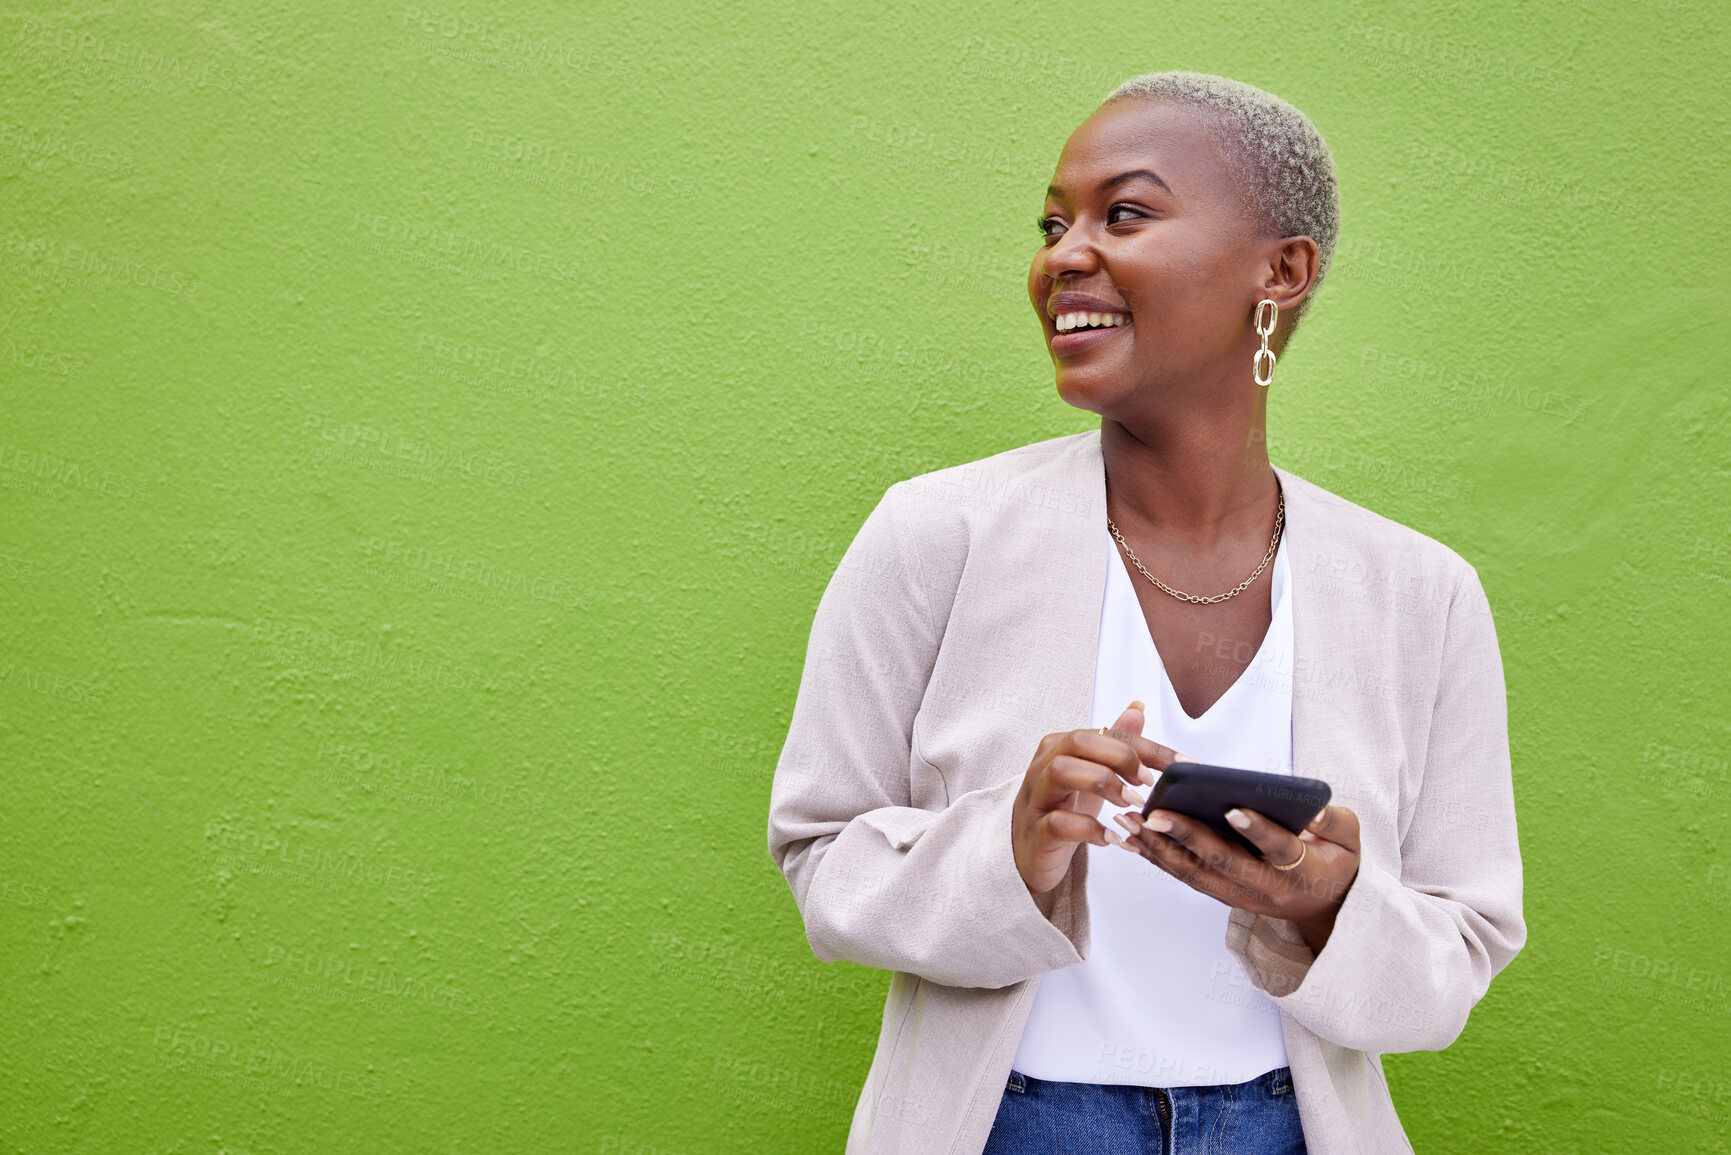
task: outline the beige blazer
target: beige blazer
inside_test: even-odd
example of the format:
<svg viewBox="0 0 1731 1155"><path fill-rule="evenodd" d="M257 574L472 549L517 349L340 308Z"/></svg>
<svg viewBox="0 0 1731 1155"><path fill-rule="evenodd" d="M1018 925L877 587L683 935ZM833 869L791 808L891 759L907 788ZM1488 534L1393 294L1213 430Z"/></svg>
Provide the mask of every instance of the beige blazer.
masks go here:
<svg viewBox="0 0 1731 1155"><path fill-rule="evenodd" d="M862 526L821 597L769 808L769 850L790 884L816 956L893 970L876 1053L853 1117L848 1152L979 1155L988 1136L1041 975L1087 958L1091 926L1085 883L1090 854L1121 851L1081 846L1063 883L1034 899L1013 863L1009 822L1015 795L1042 735L1089 725L1107 552L1098 547L1106 511L1101 438L1097 429L1030 445L893 484ZM1325 949L1315 956L1291 923L1232 910L1225 945L1279 1008L1307 1144L1313 1155L1410 1151L1382 1073L1380 1054L1449 1046L1493 977L1525 943L1501 656L1476 571L1449 548L1276 468L1286 496L1295 634L1293 741L1295 774L1323 779L1362 822L1362 864Z"/></svg>

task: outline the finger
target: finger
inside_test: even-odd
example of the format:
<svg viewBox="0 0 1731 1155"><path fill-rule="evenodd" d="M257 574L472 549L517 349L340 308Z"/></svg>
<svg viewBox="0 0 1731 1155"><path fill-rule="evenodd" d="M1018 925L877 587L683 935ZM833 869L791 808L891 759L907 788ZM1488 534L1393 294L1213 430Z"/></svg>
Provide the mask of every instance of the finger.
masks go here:
<svg viewBox="0 0 1731 1155"><path fill-rule="evenodd" d="M1055 810L1047 813L1036 824L1037 839L1048 843L1057 842L1087 843L1097 845L1106 845L1123 842L1123 838L1105 827L1095 819L1074 811Z"/></svg>
<svg viewBox="0 0 1731 1155"><path fill-rule="evenodd" d="M1145 856L1163 867L1181 868L1188 871L1208 871L1209 865L1181 843L1148 825L1146 820L1135 814L1116 815L1117 820L1131 835L1132 846L1143 851Z"/></svg>
<svg viewBox="0 0 1731 1155"><path fill-rule="evenodd" d="M1136 735L1125 739L1131 746L1140 762L1158 772L1162 772L1174 762L1187 762L1193 760L1186 756L1164 745Z"/></svg>
<svg viewBox="0 0 1731 1155"><path fill-rule="evenodd" d="M1187 816L1163 809L1158 809L1150 813L1147 824L1150 830L1163 835L1187 849L1209 869L1249 889L1260 891L1259 883L1265 881L1266 864L1249 852L1217 835L1204 824Z"/></svg>
<svg viewBox="0 0 1731 1155"><path fill-rule="evenodd" d="M1088 751L1087 756L1109 763L1126 780L1152 786L1157 780L1157 775L1174 761L1185 761L1184 757L1167 747L1143 737L1137 733L1120 729L1110 729L1104 734L1094 731L1073 731L1072 735L1075 742L1080 744L1077 752ZM1104 750L1093 739L1103 739L1125 748L1120 756L1114 757L1095 752Z"/></svg>
<svg viewBox="0 0 1731 1155"><path fill-rule="evenodd" d="M1167 834L1145 827L1140 836L1128 842L1129 848L1134 849L1160 869L1191 888L1230 905L1267 901L1265 896L1213 868L1210 863Z"/></svg>
<svg viewBox="0 0 1731 1155"><path fill-rule="evenodd" d="M1168 747L1144 737L1142 733L1146 719L1146 708L1140 700L1134 700L1115 723L1108 730L1109 736L1116 737L1130 745L1140 764L1145 765L1156 771L1163 771L1172 761L1189 761L1187 757ZM1148 779L1139 779L1150 785L1154 783Z"/></svg>
<svg viewBox="0 0 1731 1155"><path fill-rule="evenodd" d="M1123 813L1115 816L1115 821L1127 832L1127 845L1157 865L1197 871L1207 870L1207 866L1187 849L1164 834L1155 831L1136 813Z"/></svg>
<svg viewBox="0 0 1731 1155"><path fill-rule="evenodd" d="M1297 836L1256 811L1234 808L1225 815L1229 824L1262 852L1265 861L1271 865L1278 864L1283 866L1296 863L1304 856L1305 850Z"/></svg>
<svg viewBox="0 0 1731 1155"><path fill-rule="evenodd" d="M1075 792L1070 798L1067 806L1062 806L1058 808L1086 814L1098 819L1103 808L1106 804L1105 800L1099 795L1089 792Z"/></svg>
<svg viewBox="0 0 1731 1155"><path fill-rule="evenodd" d="M1133 700L1114 723L1106 729L1106 735L1130 745L1133 762L1126 777L1143 785L1153 785L1154 775L1150 772L1145 772L1133 742L1140 740L1146 720L1146 707L1141 700Z"/></svg>
<svg viewBox="0 0 1731 1155"><path fill-rule="evenodd" d="M1104 735L1097 730L1071 731L1062 751L1101 764L1126 782L1131 784L1150 785L1156 780L1154 773L1143 765L1126 739L1140 739L1137 735L1124 731L1114 731Z"/></svg>
<svg viewBox="0 0 1731 1155"><path fill-rule="evenodd" d="M1140 806L1138 797L1110 767L1096 760L1065 753L1055 755L1042 778L1043 789L1037 793L1036 802L1040 809L1053 809L1062 806L1067 796L1073 792L1096 795L1118 806Z"/></svg>
<svg viewBox="0 0 1731 1155"><path fill-rule="evenodd" d="M1355 812L1349 808L1329 805L1308 825L1307 830L1319 837L1336 843L1356 853L1361 850L1359 821Z"/></svg>

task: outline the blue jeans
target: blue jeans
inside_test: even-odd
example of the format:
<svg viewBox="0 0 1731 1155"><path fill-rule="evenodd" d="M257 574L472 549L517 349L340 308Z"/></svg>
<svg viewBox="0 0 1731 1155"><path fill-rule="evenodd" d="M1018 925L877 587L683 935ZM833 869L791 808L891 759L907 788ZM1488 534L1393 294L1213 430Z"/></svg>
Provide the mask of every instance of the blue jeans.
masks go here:
<svg viewBox="0 0 1731 1155"><path fill-rule="evenodd" d="M1303 1155L1306 1150L1289 1068L1283 1067L1241 1084L1195 1087L1156 1088L1040 1080L1012 1070L983 1155L1126 1155L1132 1151L1158 1155Z"/></svg>

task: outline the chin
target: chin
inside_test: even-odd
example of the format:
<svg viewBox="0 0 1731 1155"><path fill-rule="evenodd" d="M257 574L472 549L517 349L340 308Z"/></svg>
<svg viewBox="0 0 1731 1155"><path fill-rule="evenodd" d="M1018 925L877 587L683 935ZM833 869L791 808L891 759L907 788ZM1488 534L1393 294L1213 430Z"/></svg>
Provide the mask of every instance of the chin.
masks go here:
<svg viewBox="0 0 1731 1155"><path fill-rule="evenodd" d="M1055 382L1058 394L1065 403L1079 409L1103 415L1121 400L1129 388L1128 384L1116 378L1105 377L1096 372L1057 368Z"/></svg>

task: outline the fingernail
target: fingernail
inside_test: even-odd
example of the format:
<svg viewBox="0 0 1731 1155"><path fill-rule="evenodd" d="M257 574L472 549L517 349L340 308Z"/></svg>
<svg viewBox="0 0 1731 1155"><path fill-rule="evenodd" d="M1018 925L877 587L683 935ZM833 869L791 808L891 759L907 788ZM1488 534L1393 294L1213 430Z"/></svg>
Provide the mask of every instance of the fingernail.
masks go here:
<svg viewBox="0 0 1731 1155"><path fill-rule="evenodd" d="M1144 792L1139 795L1137 790L1126 785L1123 789L1124 795L1131 800L1133 806L1139 810L1146 802L1148 795Z"/></svg>
<svg viewBox="0 0 1731 1155"><path fill-rule="evenodd" d="M1140 700L1133 700L1127 708L1146 711L1144 703Z"/></svg>
<svg viewBox="0 0 1731 1155"><path fill-rule="evenodd" d="M1151 786L1155 785L1157 778L1156 774L1149 766L1141 765L1138 771L1138 780L1145 785Z"/></svg>
<svg viewBox="0 0 1731 1155"><path fill-rule="evenodd" d="M1130 833L1135 835L1138 831L1138 821L1136 817L1126 813L1122 813L1115 816L1115 820L1126 829Z"/></svg>
<svg viewBox="0 0 1731 1155"><path fill-rule="evenodd" d="M1169 819L1157 815L1152 816L1145 820L1145 825L1150 828L1158 832L1164 833L1168 832L1172 829L1172 825Z"/></svg>
<svg viewBox="0 0 1731 1155"><path fill-rule="evenodd" d="M1225 816L1228 822L1234 827L1240 830L1246 830L1251 824L1249 816L1239 809L1234 808L1228 811Z"/></svg>
<svg viewBox="0 0 1731 1155"><path fill-rule="evenodd" d="M1104 829L1104 836L1108 845L1123 847L1125 844L1125 840L1109 829Z"/></svg>

